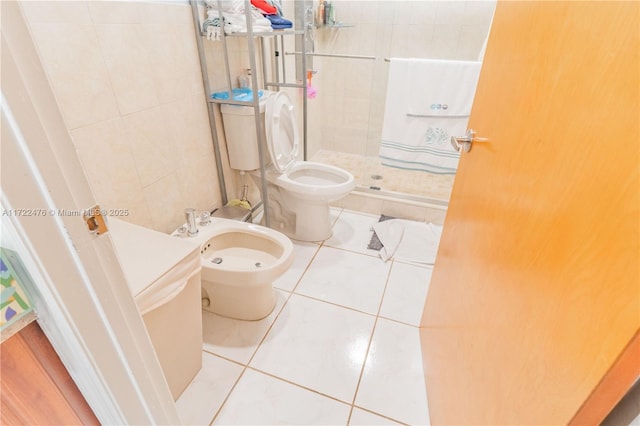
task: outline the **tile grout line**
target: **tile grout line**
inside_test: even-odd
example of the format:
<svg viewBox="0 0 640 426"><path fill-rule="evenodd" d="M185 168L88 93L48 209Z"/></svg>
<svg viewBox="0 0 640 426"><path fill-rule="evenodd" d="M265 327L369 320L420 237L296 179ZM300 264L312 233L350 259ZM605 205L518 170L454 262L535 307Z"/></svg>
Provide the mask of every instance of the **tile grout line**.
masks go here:
<svg viewBox="0 0 640 426"><path fill-rule="evenodd" d="M334 306L358 313L366 315L375 317L377 315L367 312L363 311L347 306L343 305L333 302L321 299L311 296L306 295L301 293L294 293L298 296L302 297L316 301L329 304Z"/></svg>
<svg viewBox="0 0 640 426"><path fill-rule="evenodd" d="M392 322L403 325L415 328L420 328L420 325L416 325L405 322L395 319L384 316L382 316L378 315L379 318Z"/></svg>
<svg viewBox="0 0 640 426"><path fill-rule="evenodd" d="M233 392L239 382L243 376L248 366L244 366L242 371L231 388L227 393L227 394L209 423L208 422L209 426L212 426L218 416L224 407L224 406Z"/></svg>
<svg viewBox="0 0 640 426"><path fill-rule="evenodd" d="M240 380L244 375L256 353L266 338L281 313L289 300L292 294L293 293L289 293L289 295L276 315L273 321L269 326L266 331L264 335L256 347L246 364L242 364L235 361L234 362L243 366L243 369L239 376L236 380L234 384L227 394L222 403L216 412L208 426L212 426L218 416L223 409L226 403L236 387Z"/></svg>
<svg viewBox="0 0 640 426"><path fill-rule="evenodd" d="M312 257L309 261L305 269L298 279L296 284L290 292L287 298L283 304L281 308L276 315L273 321L267 329L263 337L258 344L253 352L246 365L248 366L251 362L260 348L263 342L265 341L273 326L276 322L282 312L293 295L298 293L294 293L301 280L304 275L309 269L313 261L316 257L320 250L324 241L322 241L316 251Z"/></svg>
<svg viewBox="0 0 640 426"><path fill-rule="evenodd" d="M251 370L297 387L345 405L351 406L351 409L356 408L401 424L406 424L388 416L375 412L370 409L358 406L354 403L352 404L333 396L319 391L310 387L303 385L261 369L247 365L232 359L210 352L204 348L203 351L209 355L219 358L237 365L243 367L243 371L236 380L236 382L221 405L219 412L223 406L241 378L247 370ZM213 418L217 417L218 411Z"/></svg>
<svg viewBox="0 0 640 426"><path fill-rule="evenodd" d="M348 252L350 253L362 255L378 259L381 259L379 255L365 253L358 251L341 247L334 246L329 244L325 244L323 243L322 247L325 247L334 249Z"/></svg>
<svg viewBox="0 0 640 426"><path fill-rule="evenodd" d="M295 294L294 292L297 287L302 279L303 275L309 270L311 264L317 255L319 251L321 246L316 251L310 260L305 269L301 275L298 279L294 288L290 291L288 296L283 304L281 308L276 315L273 321L269 326L265 334L256 347L248 361L246 365L248 366L251 362L264 341L265 341L273 326L277 320L291 298ZM287 290L278 289L282 291L286 291Z"/></svg>
<svg viewBox="0 0 640 426"><path fill-rule="evenodd" d="M403 422L388 416L384 415L363 407L353 404L353 408L356 408L369 413L392 421L399 424L409 426L409 424Z"/></svg>
<svg viewBox="0 0 640 426"><path fill-rule="evenodd" d="M245 365L241 364L234 360L235 364L243 365L243 369L242 371L229 391L218 409L214 415L208 426L212 426L216 419L220 414L229 398L235 389L237 385L245 373L260 347L267 337L272 328L289 301L302 278L309 268L311 264L317 255L324 242L323 240L309 262L303 273L302 273L292 291L290 291L288 296L272 322L267 329L264 335L256 347L251 356ZM256 369L250 368L255 371L261 371ZM207 351L203 348L204 352L211 353ZM275 375L271 377L277 378ZM227 358L221 357L219 357L225 359Z"/></svg>
<svg viewBox="0 0 640 426"><path fill-rule="evenodd" d="M296 282L294 286L290 291L291 294L293 294L304 276L307 272L311 266L312 262L314 261L323 245L324 241L319 244L318 243L318 247L313 255L302 273ZM278 288L280 287L275 287Z"/></svg>
<svg viewBox="0 0 640 426"><path fill-rule="evenodd" d="M365 354L363 363L354 394L352 404L351 402L351 407L347 421L347 425L350 425L351 418L362 379L363 378L368 356L371 349L376 328L378 323L380 310L384 301L384 297L387 289L392 271L394 265L392 260L391 266L387 275L384 289L382 297L379 304L374 323L371 333L368 345Z"/></svg>
<svg viewBox="0 0 640 426"><path fill-rule="evenodd" d="M267 329L264 335L256 347L246 364L242 364L234 360L235 363L243 366L243 370L232 387L227 394L222 403L216 412L208 426L214 425L213 424L220 413L242 377L243 377L247 369L249 364L253 359L256 353L264 341L283 310L291 297L293 293L289 292L289 294L287 298L278 312L272 322ZM226 358L220 356L221 358L226 359Z"/></svg>
<svg viewBox="0 0 640 426"><path fill-rule="evenodd" d="M251 366L247 366L247 369L261 373L270 377L297 387L313 393L327 398L348 406L349 406L349 403L334 396L321 392L317 390L298 383L292 381L260 369Z"/></svg>
<svg viewBox="0 0 640 426"><path fill-rule="evenodd" d="M238 365L239 366L245 367L247 365L235 360L234 360L225 356L212 352L210 350L203 348L202 352L207 354L224 360Z"/></svg>
<svg viewBox="0 0 640 426"><path fill-rule="evenodd" d="M346 425L350 423L354 408L357 408L400 424L404 423L366 408L360 407L355 404L361 381L363 377L367 359L373 340L378 321L381 318L412 327L416 326L391 319L380 317L380 313L395 261L391 259L391 266L387 275L382 297L377 310L376 314L367 313L356 309L301 294L295 293L297 287L324 245L325 241L321 241L318 248L310 260L291 291L262 338L256 347L246 364L222 356L203 348L203 352L228 361L243 367L242 371L229 391L209 424L211 426L220 414L228 400L247 370L248 369L255 371L281 381L330 399L342 404L350 405L350 409ZM313 300L326 303L366 315L375 317L374 324L372 330L354 395L353 400L351 404L332 396L318 391L248 365L251 363L262 344L264 342L289 301L294 294ZM352 251L335 247L335 248L349 252ZM283 289L277 288L281 291L288 291ZM364 253L353 252L359 255ZM375 256L365 254L366 256L375 257ZM334 226L338 219L337 217Z"/></svg>

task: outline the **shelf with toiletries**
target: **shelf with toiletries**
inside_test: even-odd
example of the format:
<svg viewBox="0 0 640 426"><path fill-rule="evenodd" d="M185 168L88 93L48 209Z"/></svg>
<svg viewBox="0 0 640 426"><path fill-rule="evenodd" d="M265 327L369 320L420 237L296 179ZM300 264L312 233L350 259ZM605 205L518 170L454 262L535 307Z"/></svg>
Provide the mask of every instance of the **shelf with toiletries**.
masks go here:
<svg viewBox="0 0 640 426"><path fill-rule="evenodd" d="M336 8L334 4L329 0L325 1L320 0L315 18L315 28L340 28L353 27L353 24L349 24L342 22L336 20Z"/></svg>
<svg viewBox="0 0 640 426"><path fill-rule="evenodd" d="M254 106L253 97L253 89L244 87L246 88L232 88L232 95L233 99L229 99L228 91L216 92L211 95L208 99L208 102L216 104L227 104L243 106ZM264 91L262 90L258 90L258 99L262 98Z"/></svg>
<svg viewBox="0 0 640 426"><path fill-rule="evenodd" d="M209 118L223 205L227 203L227 188L217 129L221 123L217 123L215 105L234 105L247 107L251 116L265 106L263 101L268 93L286 88L300 89L308 96L303 96L302 109L304 117L307 113L306 99L309 95L306 78L287 79L285 56L277 54L284 51L285 39L291 36L295 37L295 43L301 43L300 51L307 52L307 30L313 30L314 13L312 8L307 9L311 12L300 13L303 3L294 2L296 20L288 20L282 12L282 0L239 0L232 2L226 2L222 0L205 0L201 2L190 2L195 26L204 86L207 97ZM212 90L208 76L205 50L214 48L214 43L220 43L224 65L220 80L216 82L216 90ZM239 76L232 75L232 69L237 67L235 55L230 58L227 41L233 39L247 39L246 47L249 67ZM266 191L267 185L265 172L263 146L266 147L266 137L260 125L256 123L256 132L258 147L260 153L261 199L256 205L261 205L264 210L269 211L269 199ZM296 77L302 69L307 70L306 52L296 59ZM305 122L303 129L303 154L306 160L307 131ZM277 4L277 13L271 13L268 8ZM265 224L269 227L269 218L265 216ZM221 79L226 80L223 86Z"/></svg>
<svg viewBox="0 0 640 426"><path fill-rule="evenodd" d="M226 37L267 36L289 33L295 34L294 23L283 16L281 0L235 0L231 2L219 0L204 0L200 5L205 7L199 17L193 16L201 36L205 36L209 40L221 40Z"/></svg>

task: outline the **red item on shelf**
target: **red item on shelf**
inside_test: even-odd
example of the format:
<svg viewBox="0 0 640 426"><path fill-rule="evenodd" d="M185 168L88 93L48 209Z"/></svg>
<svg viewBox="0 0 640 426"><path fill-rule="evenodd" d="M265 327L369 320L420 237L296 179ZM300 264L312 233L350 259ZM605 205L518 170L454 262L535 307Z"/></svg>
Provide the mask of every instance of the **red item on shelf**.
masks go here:
<svg viewBox="0 0 640 426"><path fill-rule="evenodd" d="M277 9L273 6L268 3L264 0L251 0L251 4L261 10L263 13L268 15L277 14Z"/></svg>

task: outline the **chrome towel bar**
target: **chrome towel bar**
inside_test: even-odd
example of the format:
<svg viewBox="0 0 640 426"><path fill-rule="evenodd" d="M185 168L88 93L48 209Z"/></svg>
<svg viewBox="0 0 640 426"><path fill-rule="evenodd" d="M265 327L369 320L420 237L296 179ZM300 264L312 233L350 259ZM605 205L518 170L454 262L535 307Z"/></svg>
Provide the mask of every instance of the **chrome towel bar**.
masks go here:
<svg viewBox="0 0 640 426"><path fill-rule="evenodd" d="M309 53L305 54L308 56L329 57L340 58L361 59L372 60L376 60L377 58L376 56L358 55L338 54L316 53ZM285 52L285 55L302 55L302 52L293 51L295 52Z"/></svg>

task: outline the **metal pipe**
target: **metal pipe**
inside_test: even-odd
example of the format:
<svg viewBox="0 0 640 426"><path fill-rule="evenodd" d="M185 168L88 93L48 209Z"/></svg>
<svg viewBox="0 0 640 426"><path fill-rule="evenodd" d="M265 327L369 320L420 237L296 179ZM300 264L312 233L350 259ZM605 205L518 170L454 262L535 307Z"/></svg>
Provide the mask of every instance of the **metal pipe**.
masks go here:
<svg viewBox="0 0 640 426"><path fill-rule="evenodd" d="M299 88L303 88L302 84L292 83L286 83L272 82L269 82L265 83L265 86L282 87Z"/></svg>
<svg viewBox="0 0 640 426"><path fill-rule="evenodd" d="M275 77L275 81L278 82L280 81L279 74L279 59L280 51L278 45L278 39L279 38L275 37L273 38L274 44L274 63ZM267 85L264 86L267 87Z"/></svg>
<svg viewBox="0 0 640 426"><path fill-rule="evenodd" d="M303 54L301 57L302 69L303 73L302 77L303 93L302 92L303 100L302 98L303 109L303 160L306 161L308 160L307 149L308 144L307 135L308 135L307 130L308 124L307 115L308 101L307 97L308 93L307 66L307 55ZM306 34L303 34L301 38L302 39L301 44L303 53L307 51L306 43ZM307 23L303 20L303 28L306 28ZM305 12L304 17L308 16Z"/></svg>
<svg viewBox="0 0 640 426"><path fill-rule="evenodd" d="M265 49L265 45L268 41L264 38L261 39L260 48L260 53L262 65L262 78L263 86L266 90L267 76L267 62L266 58L265 53L268 49Z"/></svg>
<svg viewBox="0 0 640 426"><path fill-rule="evenodd" d="M282 80L285 84L287 80L286 77L286 70L285 55L283 55L281 56L282 66ZM284 45L285 47L284 40L284 36L282 35L280 35L281 43L282 50L284 51Z"/></svg>
<svg viewBox="0 0 640 426"><path fill-rule="evenodd" d="M258 94L257 67L255 53L255 42L252 23L251 7L250 0L244 0L247 31L247 41L249 53L249 59L252 72L251 78L252 80L253 104L258 147L260 171L261 177L261 188L264 211L265 225L270 228L269 205L266 174L265 149L266 146L265 134L262 130L263 126L260 110L260 100Z"/></svg>
<svg viewBox="0 0 640 426"><path fill-rule="evenodd" d="M224 20L223 15L222 0L217 0L217 4L220 20L221 26L220 31L224 54L225 68L226 72L227 88L229 94L229 98L233 99L231 78L230 73L230 69L228 56L228 49L225 31L224 28Z"/></svg>
<svg viewBox="0 0 640 426"><path fill-rule="evenodd" d="M213 104L207 102L207 106L210 130L212 139L218 179L219 188L223 205L226 205L228 201L226 187L221 158L220 147L218 137ZM208 79L208 73L202 38L200 35L198 7L196 1L190 1L196 34L197 47L198 51L201 70L201 75L203 82L206 97L208 98L211 92Z"/></svg>

